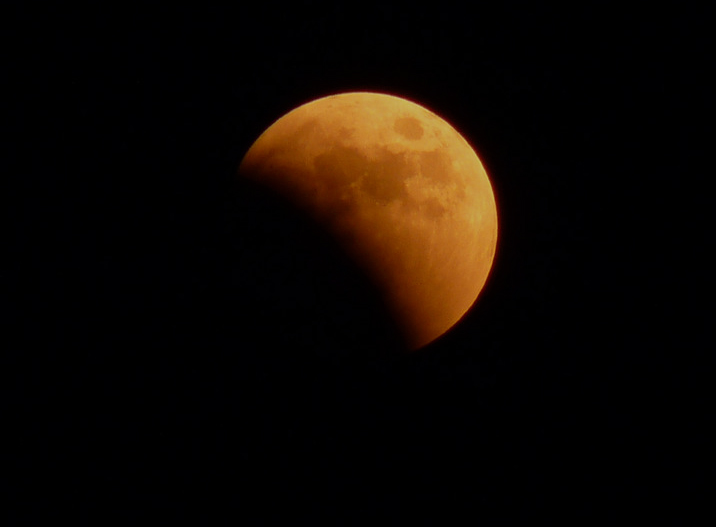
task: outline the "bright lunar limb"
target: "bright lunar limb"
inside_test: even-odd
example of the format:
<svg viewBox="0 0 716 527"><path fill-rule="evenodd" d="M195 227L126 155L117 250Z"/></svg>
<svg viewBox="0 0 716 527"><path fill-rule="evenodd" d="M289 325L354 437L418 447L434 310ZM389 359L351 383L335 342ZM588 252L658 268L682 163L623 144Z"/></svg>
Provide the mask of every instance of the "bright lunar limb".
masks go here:
<svg viewBox="0 0 716 527"><path fill-rule="evenodd" d="M351 92L320 98L294 109L276 121L259 137L246 154L239 168L239 174L265 185L294 203L327 229L377 284L412 349L423 347L452 327L473 304L484 285L493 262L497 237L497 213L492 187L481 161L466 140L448 123L422 106L392 95L366 92Z"/></svg>

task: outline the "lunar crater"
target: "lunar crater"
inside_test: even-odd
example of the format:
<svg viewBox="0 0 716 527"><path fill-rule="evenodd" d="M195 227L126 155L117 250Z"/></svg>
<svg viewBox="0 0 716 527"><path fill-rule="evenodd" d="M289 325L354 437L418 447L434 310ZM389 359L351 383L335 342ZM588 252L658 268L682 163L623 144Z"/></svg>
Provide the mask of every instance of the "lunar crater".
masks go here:
<svg viewBox="0 0 716 527"><path fill-rule="evenodd" d="M423 213L430 218L434 220L438 220L444 217L447 212L447 208L435 197L429 197L421 203L420 207Z"/></svg>
<svg viewBox="0 0 716 527"><path fill-rule="evenodd" d="M419 155L419 162L421 174L432 183L443 186L454 179L456 175L453 169L451 160L444 150L439 149L437 150L422 152Z"/></svg>
<svg viewBox="0 0 716 527"><path fill-rule="evenodd" d="M394 129L397 133L410 140L417 140L422 138L424 134L423 127L417 119L409 117L397 118L394 124Z"/></svg>

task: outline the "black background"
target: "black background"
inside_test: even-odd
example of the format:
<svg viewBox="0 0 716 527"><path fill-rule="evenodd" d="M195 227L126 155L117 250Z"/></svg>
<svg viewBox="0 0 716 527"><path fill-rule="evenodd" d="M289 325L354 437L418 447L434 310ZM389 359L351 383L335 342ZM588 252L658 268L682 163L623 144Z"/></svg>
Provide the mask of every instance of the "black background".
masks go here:
<svg viewBox="0 0 716 527"><path fill-rule="evenodd" d="M354 4L287 6L267 4L236 9L66 10L10 13L5 71L9 86L10 184L3 285L8 301L4 372L9 374L7 459L16 512L28 518L52 515L270 522L305 520L341 524L404 520L451 525L453 517L498 522L544 518L684 518L704 500L712 472L706 460L707 388L713 362L702 338L708 321L701 270L707 241L696 232L707 203L695 152L705 143L707 29L702 17L684 10L609 10L597 5L566 11L541 7ZM381 91L410 98L444 117L472 143L492 177L501 225L494 269L477 304L453 330L411 356L388 353L397 339L368 286L313 227L262 193L236 183L235 170L248 147L269 124L294 107L326 94L360 90Z"/></svg>

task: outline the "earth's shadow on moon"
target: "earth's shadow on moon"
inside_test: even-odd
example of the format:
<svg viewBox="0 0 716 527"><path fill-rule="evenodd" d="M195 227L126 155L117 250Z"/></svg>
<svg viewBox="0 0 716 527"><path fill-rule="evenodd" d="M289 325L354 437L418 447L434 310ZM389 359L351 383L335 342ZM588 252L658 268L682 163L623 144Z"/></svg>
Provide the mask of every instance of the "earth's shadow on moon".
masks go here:
<svg viewBox="0 0 716 527"><path fill-rule="evenodd" d="M378 288L356 262L352 261L326 229L311 219L309 215L274 192L246 178L237 178L226 205L227 219L226 244L230 281L228 290L235 300L227 299L226 305L235 324L234 328L226 328L242 346L237 352L256 352L289 358L300 356L300 360L327 362L335 364L396 360L407 352L407 345L397 323L391 316Z"/></svg>

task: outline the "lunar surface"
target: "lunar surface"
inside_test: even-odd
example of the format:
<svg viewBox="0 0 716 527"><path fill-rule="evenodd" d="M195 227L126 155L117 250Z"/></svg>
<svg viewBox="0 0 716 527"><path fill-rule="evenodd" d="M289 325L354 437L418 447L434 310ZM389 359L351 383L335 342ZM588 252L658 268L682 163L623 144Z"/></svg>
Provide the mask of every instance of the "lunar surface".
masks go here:
<svg viewBox="0 0 716 527"><path fill-rule="evenodd" d="M412 349L417 349L429 343L453 326L474 303L488 276L494 257L497 235L496 205L490 182L481 161L468 143L452 126L424 107L399 97L379 93L355 92L325 97L300 106L277 120L255 142L245 156L239 168L239 176L250 178L272 189L298 206L329 231L377 285Z"/></svg>

